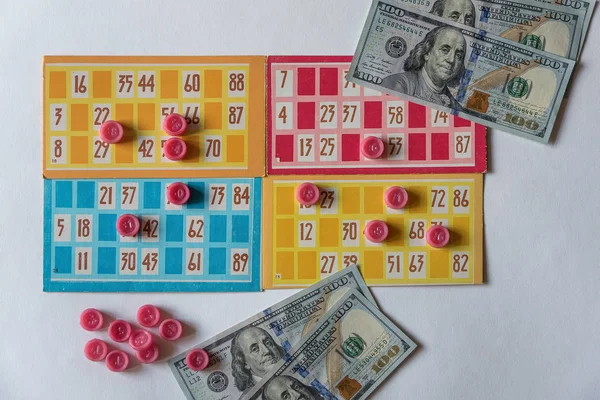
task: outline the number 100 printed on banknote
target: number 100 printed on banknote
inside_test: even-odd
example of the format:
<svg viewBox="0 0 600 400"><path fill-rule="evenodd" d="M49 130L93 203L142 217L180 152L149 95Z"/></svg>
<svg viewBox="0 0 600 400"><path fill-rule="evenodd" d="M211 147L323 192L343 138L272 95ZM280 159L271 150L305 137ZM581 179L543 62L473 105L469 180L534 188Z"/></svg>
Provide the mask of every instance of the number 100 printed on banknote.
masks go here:
<svg viewBox="0 0 600 400"><path fill-rule="evenodd" d="M450 112L455 115L495 128L541 142L548 142L567 86L574 67L574 61L492 35L485 31L457 24L430 14L422 14L392 1L387 2L374 0L348 75L349 81L424 105Z"/></svg>

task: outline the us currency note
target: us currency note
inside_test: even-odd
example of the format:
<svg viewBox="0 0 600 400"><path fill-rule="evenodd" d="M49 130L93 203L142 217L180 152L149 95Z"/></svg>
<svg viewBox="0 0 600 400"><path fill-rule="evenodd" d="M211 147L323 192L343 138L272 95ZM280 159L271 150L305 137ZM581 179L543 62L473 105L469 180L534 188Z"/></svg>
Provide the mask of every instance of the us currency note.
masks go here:
<svg viewBox="0 0 600 400"><path fill-rule="evenodd" d="M264 377L279 360L288 356L291 349L345 293L353 289L363 294L376 308L374 299L368 289L357 267L353 265L309 287L238 324L216 336L196 346L207 351L210 358L209 365L204 371L196 372L188 369L185 360L187 351L169 360L171 370L187 398L191 400L232 399L239 399Z"/></svg>
<svg viewBox="0 0 600 400"><path fill-rule="evenodd" d="M582 50L589 26L596 2L596 0L592 1L584 0L534 0L538 3L548 4L552 4L559 7L563 10L584 10L585 14L584 20L585 20L583 29L582 38L580 45L580 52Z"/></svg>
<svg viewBox="0 0 600 400"><path fill-rule="evenodd" d="M484 31L457 24L430 14L423 14L393 2L374 0L348 75L351 82L434 108L495 128L544 143L548 143L567 86L576 61L551 54L489 34Z"/></svg>
<svg viewBox="0 0 600 400"><path fill-rule="evenodd" d="M584 6L577 8L548 4L534 0L521 0L517 1L499 0L392 0L400 5L415 9L423 13L429 13L457 23L484 30L489 33L560 56L576 60L584 38L583 34L584 28L588 26L591 15Z"/></svg>
<svg viewBox="0 0 600 400"><path fill-rule="evenodd" d="M413 341L359 293L355 290L346 293L340 301L313 328L294 349L288 358L279 362L270 375L262 380L244 399L259 400L278 400L293 399L316 400L349 399L356 400L364 399L373 392L394 369L400 365L417 346Z"/></svg>

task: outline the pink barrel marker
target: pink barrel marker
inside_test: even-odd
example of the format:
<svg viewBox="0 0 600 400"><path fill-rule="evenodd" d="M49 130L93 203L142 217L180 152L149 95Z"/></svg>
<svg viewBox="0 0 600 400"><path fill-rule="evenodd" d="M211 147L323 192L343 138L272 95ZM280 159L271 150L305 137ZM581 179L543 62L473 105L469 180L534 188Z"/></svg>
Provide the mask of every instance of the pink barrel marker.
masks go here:
<svg viewBox="0 0 600 400"><path fill-rule="evenodd" d="M166 158L172 161L177 161L182 160L185 156L187 152L187 147L186 143L181 138L173 137L165 142L163 147L163 151Z"/></svg>
<svg viewBox="0 0 600 400"><path fill-rule="evenodd" d="M318 187L311 183L305 182L298 187L296 191L296 198L299 203L305 206L311 206L317 203L320 196L320 192Z"/></svg>
<svg viewBox="0 0 600 400"><path fill-rule="evenodd" d="M208 365L209 361L209 356L207 352L203 349L193 349L187 354L186 359L186 363L189 368L194 371L201 371L205 369Z"/></svg>
<svg viewBox="0 0 600 400"><path fill-rule="evenodd" d="M103 123L100 127L99 132L100 137L104 143L114 144L122 140L124 134L124 130L121 124L115 121L109 120Z"/></svg>
<svg viewBox="0 0 600 400"><path fill-rule="evenodd" d="M84 329L88 331L95 331L101 329L104 320L101 312L96 309L92 308L88 308L83 311L80 316L80 326Z"/></svg>
<svg viewBox="0 0 600 400"><path fill-rule="evenodd" d="M103 341L99 339L90 339L86 344L84 348L84 353L86 357L91 361L103 361L106 357L108 353L108 348L107 344Z"/></svg>
<svg viewBox="0 0 600 400"><path fill-rule="evenodd" d="M385 222L380 220L374 220L367 223L364 230L364 234L367 239L371 242L376 243L380 243L384 241L387 237L389 232L389 228Z"/></svg>
<svg viewBox="0 0 600 400"><path fill-rule="evenodd" d="M172 341L176 340L180 338L183 332L183 328L181 323L177 320L173 319L166 319L160 324L159 329L159 333L161 337L166 340Z"/></svg>
<svg viewBox="0 0 600 400"><path fill-rule="evenodd" d="M370 136L363 139L360 146L361 152L365 158L370 159L377 159L381 157L384 151L384 143L379 137Z"/></svg>
<svg viewBox="0 0 600 400"><path fill-rule="evenodd" d="M137 319L140 324L145 327L154 327L158 325L160 321L161 316L160 311L157 307L153 305L148 304L140 307L137 312Z"/></svg>
<svg viewBox="0 0 600 400"><path fill-rule="evenodd" d="M163 129L168 135L173 136L180 136L186 131L187 127L187 122L185 118L181 115L176 113L171 113L173 114L168 115L164 118L163 125Z"/></svg>
<svg viewBox="0 0 600 400"><path fill-rule="evenodd" d="M403 209L406 205L408 201L408 194L406 190L402 187L394 186L387 189L385 193L384 198L386 205L391 209Z"/></svg>
<svg viewBox="0 0 600 400"><path fill-rule="evenodd" d="M128 354L120 350L114 350L107 354L105 362L107 367L110 371L117 372L121 372L128 368L129 362L129 358Z"/></svg>
<svg viewBox="0 0 600 400"><path fill-rule="evenodd" d="M158 359L159 355L159 349L158 345L154 343L146 349L139 351L135 351L136 358L141 362L145 364L149 364L154 362Z"/></svg>
<svg viewBox="0 0 600 400"><path fill-rule="evenodd" d="M437 248L442 248L446 246L449 242L450 238L450 234L448 229L441 225L432 225L428 230L426 234L426 240L428 244L432 247Z"/></svg>
<svg viewBox="0 0 600 400"><path fill-rule="evenodd" d="M132 330L131 325L127 322L123 320L114 320L109 326L108 331L109 335L113 341L118 342L126 342L130 338Z"/></svg>
<svg viewBox="0 0 600 400"><path fill-rule="evenodd" d="M141 329L139 329L132 332L129 339L129 343L131 347L134 351L142 351L150 347L153 343L152 335L148 331Z"/></svg>
<svg viewBox="0 0 600 400"><path fill-rule="evenodd" d="M170 203L177 205L182 205L187 203L190 197L190 191L189 187L185 184L181 182L177 182L170 184L167 188L167 198Z"/></svg>
<svg viewBox="0 0 600 400"><path fill-rule="evenodd" d="M137 234L140 228L140 223L139 218L134 215L130 214L124 214L117 219L116 228L119 234L123 236L133 237Z"/></svg>

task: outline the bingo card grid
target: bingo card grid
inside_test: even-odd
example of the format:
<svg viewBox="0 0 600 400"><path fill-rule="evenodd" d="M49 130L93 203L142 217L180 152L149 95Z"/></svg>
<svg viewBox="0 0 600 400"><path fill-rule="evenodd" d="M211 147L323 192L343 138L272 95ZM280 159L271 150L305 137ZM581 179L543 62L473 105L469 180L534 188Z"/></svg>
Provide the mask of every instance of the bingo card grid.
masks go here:
<svg viewBox="0 0 600 400"><path fill-rule="evenodd" d="M387 177L373 176L350 177L346 176L314 177L293 176L264 178L263 285L264 289L308 286L351 264L358 264L368 285L409 285L482 284L482 220L482 174L468 175L392 176ZM441 250L427 246L424 235L433 223L445 225L452 235L449 245ZM366 222L376 219L385 220L391 230L384 244L370 243L362 234ZM320 188L321 194L317 206L303 207L295 200L295 189L303 182L312 182ZM385 204L383 198L386 187L404 186L409 195L409 202L404 210L391 210Z"/></svg>
<svg viewBox="0 0 600 400"><path fill-rule="evenodd" d="M212 179L183 181L190 187L192 196L186 206L171 205L166 198L166 188L173 180L45 180L44 233L44 291L62 291L91 292L143 292L260 291L260 253L262 188L260 178L220 179ZM141 219L140 232L134 237L121 237L116 230L116 221L119 215L132 213Z"/></svg>
<svg viewBox="0 0 600 400"><path fill-rule="evenodd" d="M267 166L269 175L292 174L351 174L384 173L481 173L486 171L486 127L458 117L350 83L345 79L352 57L287 56L283 57L269 57L267 61ZM360 143L365 136L376 136L384 140L385 148L383 159L369 160L360 154Z"/></svg>
<svg viewBox="0 0 600 400"><path fill-rule="evenodd" d="M264 159L254 156L264 150L264 73L265 57L44 57L44 176L48 178L177 177L255 177L264 175ZM162 145L169 137L162 129L163 117L174 112L182 114L189 122L188 129L182 138L189 148L186 158L179 162L168 160L161 152ZM104 144L97 134L102 122L112 119L119 121L125 127L125 138L117 145Z"/></svg>

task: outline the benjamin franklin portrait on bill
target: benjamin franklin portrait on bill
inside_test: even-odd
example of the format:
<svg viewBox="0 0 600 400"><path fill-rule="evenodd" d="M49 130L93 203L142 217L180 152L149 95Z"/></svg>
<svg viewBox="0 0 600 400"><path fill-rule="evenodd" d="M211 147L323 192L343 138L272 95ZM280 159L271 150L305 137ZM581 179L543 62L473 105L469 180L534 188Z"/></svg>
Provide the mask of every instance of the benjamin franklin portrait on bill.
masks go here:
<svg viewBox="0 0 600 400"><path fill-rule="evenodd" d="M323 400L323 398L315 388L305 385L293 377L285 375L281 375L272 379L264 386L262 394L262 400Z"/></svg>
<svg viewBox="0 0 600 400"><path fill-rule="evenodd" d="M412 96L456 110L461 110L462 108L452 95L449 89L457 86L460 82L465 70L466 42L461 32L454 27L438 27L427 33L424 39L413 48L404 63L403 69L407 72L390 75L384 79L381 85L394 91Z"/></svg>
<svg viewBox="0 0 600 400"><path fill-rule="evenodd" d="M475 7L471 0L436 0L431 9L430 13L437 16L448 19L454 22L474 27L475 25L476 14Z"/></svg>
<svg viewBox="0 0 600 400"><path fill-rule="evenodd" d="M239 332L234 338L231 345L232 363L232 372L234 379L235 386L244 394L267 375L275 364L282 359L285 354L284 349L275 342L267 331L257 327L249 327Z"/></svg>

